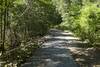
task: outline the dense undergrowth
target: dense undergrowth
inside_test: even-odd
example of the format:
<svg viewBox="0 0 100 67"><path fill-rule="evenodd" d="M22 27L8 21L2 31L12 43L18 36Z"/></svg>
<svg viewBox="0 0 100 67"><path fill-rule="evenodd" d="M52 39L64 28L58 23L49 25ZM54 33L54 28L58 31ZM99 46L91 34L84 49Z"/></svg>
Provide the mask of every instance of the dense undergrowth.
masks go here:
<svg viewBox="0 0 100 67"><path fill-rule="evenodd" d="M31 56L32 53L40 46L38 40L46 34L50 28L54 28L55 27L64 30L69 30L73 32L83 40L81 41L85 41L89 44L86 44L86 46L92 46L96 47L100 46L100 1L98 0L61 0L57 1L59 0L0 0L0 57L2 61L0 61L0 62L4 61L5 62L4 65L11 63L14 63L18 65L26 60L26 58Z"/></svg>
<svg viewBox="0 0 100 67"><path fill-rule="evenodd" d="M30 41L30 42L25 43L23 42L20 47L18 47L12 50L8 51L3 55L0 57L0 61L1 59L2 61L3 62L1 67L4 67L8 66L13 67L17 67L15 66L20 67L21 65L21 64L25 63L35 52L36 51L42 46L43 41L44 43L43 39L44 41L43 37L41 41L39 37L38 42L37 40L35 41L34 39L35 42ZM26 44L26 45L25 46L25 44Z"/></svg>
<svg viewBox="0 0 100 67"><path fill-rule="evenodd" d="M85 41L89 44L86 45L95 46L93 47L98 46L96 47L100 46L100 4L99 6L100 2L98 1L92 1L90 0L86 1L80 0L82 1L73 1L69 0L69 2L67 2L64 0L58 2L56 1L58 3L54 3L55 6L56 4L57 9L62 16L63 20L63 22L59 25L58 26L59 29L65 30L69 30L73 32L83 40L81 41ZM65 5L65 6L63 5L64 3ZM61 7L63 8L60 8Z"/></svg>
<svg viewBox="0 0 100 67"><path fill-rule="evenodd" d="M10 67L14 67L13 64L18 65L19 65L24 62L25 62L25 60L31 56L36 50L38 48L42 45L40 45L41 42L39 41L43 36L47 34L48 30L55 25L61 23L61 17L59 13L55 10L55 6L53 6L49 0L48 1L44 0L0 0L0 66L3 65L2 67L6 66L10 64L11 64Z"/></svg>

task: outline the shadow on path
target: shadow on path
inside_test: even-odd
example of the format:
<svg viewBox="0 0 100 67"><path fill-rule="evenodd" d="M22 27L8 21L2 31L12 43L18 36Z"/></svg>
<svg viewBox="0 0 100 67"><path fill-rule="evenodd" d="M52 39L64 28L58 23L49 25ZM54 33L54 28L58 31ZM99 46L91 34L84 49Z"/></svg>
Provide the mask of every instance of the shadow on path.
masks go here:
<svg viewBox="0 0 100 67"><path fill-rule="evenodd" d="M66 43L70 40L78 40L78 38L73 37L72 33L69 32L65 33L59 30L53 29L51 30L50 31L49 35L45 36L46 40L46 42L44 43L42 48L38 49L34 55L29 59L30 60L21 66L24 67L77 67L77 66L72 57L70 54L70 52L67 48L66 46L67 44Z"/></svg>

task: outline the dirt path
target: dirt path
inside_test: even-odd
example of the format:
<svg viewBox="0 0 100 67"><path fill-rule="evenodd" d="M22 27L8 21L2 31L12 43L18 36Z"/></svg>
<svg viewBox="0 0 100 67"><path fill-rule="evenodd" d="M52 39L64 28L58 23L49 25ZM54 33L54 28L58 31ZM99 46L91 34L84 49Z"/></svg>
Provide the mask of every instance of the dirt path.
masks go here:
<svg viewBox="0 0 100 67"><path fill-rule="evenodd" d="M80 38L75 38L72 33L68 32L66 32L66 33L56 29L52 29L52 31L51 29L49 33L46 37L45 35L46 41L43 45L43 47L38 50L32 57L29 61L22 65L22 67L77 67L77 66L73 59L69 50L67 46L69 45L67 44L73 41L73 40L77 40Z"/></svg>

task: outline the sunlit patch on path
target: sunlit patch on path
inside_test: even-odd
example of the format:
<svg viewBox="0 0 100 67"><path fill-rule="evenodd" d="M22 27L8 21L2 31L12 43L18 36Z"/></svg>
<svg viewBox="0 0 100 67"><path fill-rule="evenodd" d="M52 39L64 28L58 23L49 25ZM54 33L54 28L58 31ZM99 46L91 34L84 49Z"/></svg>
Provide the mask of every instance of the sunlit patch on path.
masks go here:
<svg viewBox="0 0 100 67"><path fill-rule="evenodd" d="M28 60L24 65L23 63L22 67L77 67L77 66L72 57L70 54L70 52L67 46L68 44L69 43L73 41L74 40L79 40L79 38L75 38L72 33L68 32L66 32L66 33L59 30L53 29L52 30L51 29L49 33L46 37L45 35L46 41L45 43L44 43L42 48L38 49L30 59L31 60Z"/></svg>

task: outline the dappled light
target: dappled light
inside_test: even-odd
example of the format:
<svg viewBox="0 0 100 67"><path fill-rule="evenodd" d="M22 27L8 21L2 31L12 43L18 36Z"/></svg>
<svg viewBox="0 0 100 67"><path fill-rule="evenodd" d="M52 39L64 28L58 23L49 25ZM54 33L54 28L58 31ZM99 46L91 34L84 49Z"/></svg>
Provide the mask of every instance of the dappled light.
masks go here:
<svg viewBox="0 0 100 67"><path fill-rule="evenodd" d="M0 0L0 67L100 67L100 0Z"/></svg>

